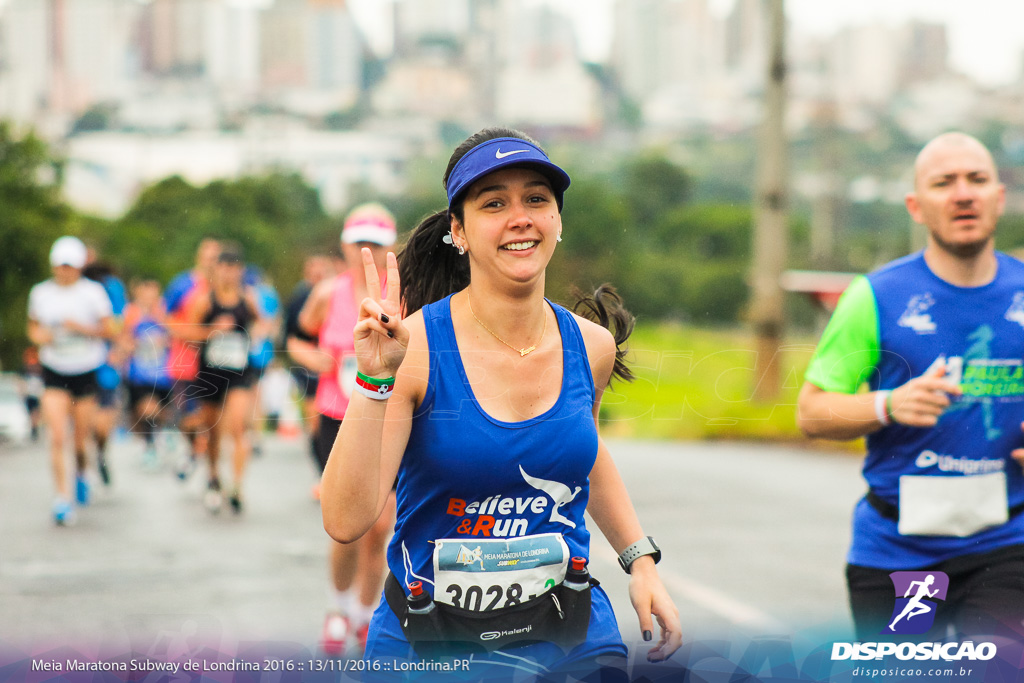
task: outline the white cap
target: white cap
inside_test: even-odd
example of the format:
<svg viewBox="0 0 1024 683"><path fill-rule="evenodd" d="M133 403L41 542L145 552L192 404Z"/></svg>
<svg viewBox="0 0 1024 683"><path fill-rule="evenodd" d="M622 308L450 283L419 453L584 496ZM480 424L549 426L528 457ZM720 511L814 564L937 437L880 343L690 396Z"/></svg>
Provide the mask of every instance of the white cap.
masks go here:
<svg viewBox="0 0 1024 683"><path fill-rule="evenodd" d="M360 242L369 242L385 246L390 246L395 243L397 235L396 223L392 214L380 204L374 203L359 205L348 214L341 235L341 242L348 244Z"/></svg>
<svg viewBox="0 0 1024 683"><path fill-rule="evenodd" d="M87 249L84 243L76 237L70 236L62 236L55 241L51 249L49 258L51 266L67 265L77 269L81 269L86 265L87 255Z"/></svg>

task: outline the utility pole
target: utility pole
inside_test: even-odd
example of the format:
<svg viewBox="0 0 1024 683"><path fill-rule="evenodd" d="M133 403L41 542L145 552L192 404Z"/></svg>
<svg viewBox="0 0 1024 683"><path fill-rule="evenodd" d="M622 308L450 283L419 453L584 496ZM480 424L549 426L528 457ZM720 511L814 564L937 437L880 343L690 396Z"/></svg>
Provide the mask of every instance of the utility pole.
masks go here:
<svg viewBox="0 0 1024 683"><path fill-rule="evenodd" d="M749 313L756 340L755 386L754 399L761 401L775 400L780 392L781 374L778 357L784 326L784 293L779 282L788 257L788 188L787 145L785 129L786 76L784 0L764 0L768 15L769 40L764 100L764 115L759 134L754 216L754 229L751 274L752 296Z"/></svg>
<svg viewBox="0 0 1024 683"><path fill-rule="evenodd" d="M817 105L814 117L813 135L819 188L813 203L810 231L811 266L818 270L833 270L837 267L835 250L838 239L838 217L843 188L839 170L841 166L837 138L837 107L834 101L823 98Z"/></svg>

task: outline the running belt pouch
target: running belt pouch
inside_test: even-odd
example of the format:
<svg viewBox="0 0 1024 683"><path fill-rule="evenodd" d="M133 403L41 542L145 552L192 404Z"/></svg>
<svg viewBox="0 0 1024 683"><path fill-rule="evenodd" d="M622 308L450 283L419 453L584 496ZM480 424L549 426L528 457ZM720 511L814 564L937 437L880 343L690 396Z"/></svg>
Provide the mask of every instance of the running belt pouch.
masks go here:
<svg viewBox="0 0 1024 683"><path fill-rule="evenodd" d="M589 587L581 591L572 590L560 584L543 595L515 606L482 612L463 609L435 602L435 609L427 614L410 614L405 593L396 577L390 573L385 585L385 598L402 626L403 632L418 655L427 658L458 653L489 652L517 643L534 642L550 642L568 650L585 640L591 616L591 588L600 584L591 577Z"/></svg>

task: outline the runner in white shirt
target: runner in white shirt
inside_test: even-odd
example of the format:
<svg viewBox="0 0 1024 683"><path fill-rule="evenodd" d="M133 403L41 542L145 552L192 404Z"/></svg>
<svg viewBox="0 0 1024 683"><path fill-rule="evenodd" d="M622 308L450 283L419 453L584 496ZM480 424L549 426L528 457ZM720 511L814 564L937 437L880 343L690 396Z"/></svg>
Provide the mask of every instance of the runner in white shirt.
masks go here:
<svg viewBox="0 0 1024 683"><path fill-rule="evenodd" d="M86 258L86 246L77 238L65 236L55 241L49 255L54 277L36 285L30 291L28 313L28 338L39 347L45 388L41 404L43 419L48 426L51 442L51 458L57 496L53 510L54 520L59 525L71 523L74 518L64 452L68 434L67 419L72 418L76 470L75 497L80 506L89 503L89 484L85 476L87 467L86 440L90 432L97 389L96 371L105 361L107 352L104 340L114 339L115 331L110 300L102 286L80 277Z"/></svg>

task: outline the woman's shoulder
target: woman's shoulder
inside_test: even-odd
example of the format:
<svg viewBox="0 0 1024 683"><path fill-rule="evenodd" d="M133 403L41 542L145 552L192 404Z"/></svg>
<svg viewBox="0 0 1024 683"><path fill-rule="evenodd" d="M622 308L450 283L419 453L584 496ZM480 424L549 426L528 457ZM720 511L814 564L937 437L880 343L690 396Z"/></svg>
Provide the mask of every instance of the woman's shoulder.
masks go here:
<svg viewBox="0 0 1024 683"><path fill-rule="evenodd" d="M602 388L607 385L614 367L617 349L616 342L610 330L595 322L579 315L569 312L579 329L586 351L588 360L596 387Z"/></svg>
<svg viewBox="0 0 1024 683"><path fill-rule="evenodd" d="M614 354L616 346L613 334L610 330L596 322L565 309L568 314L577 325L589 353L592 357L595 351L603 353L610 352Z"/></svg>

